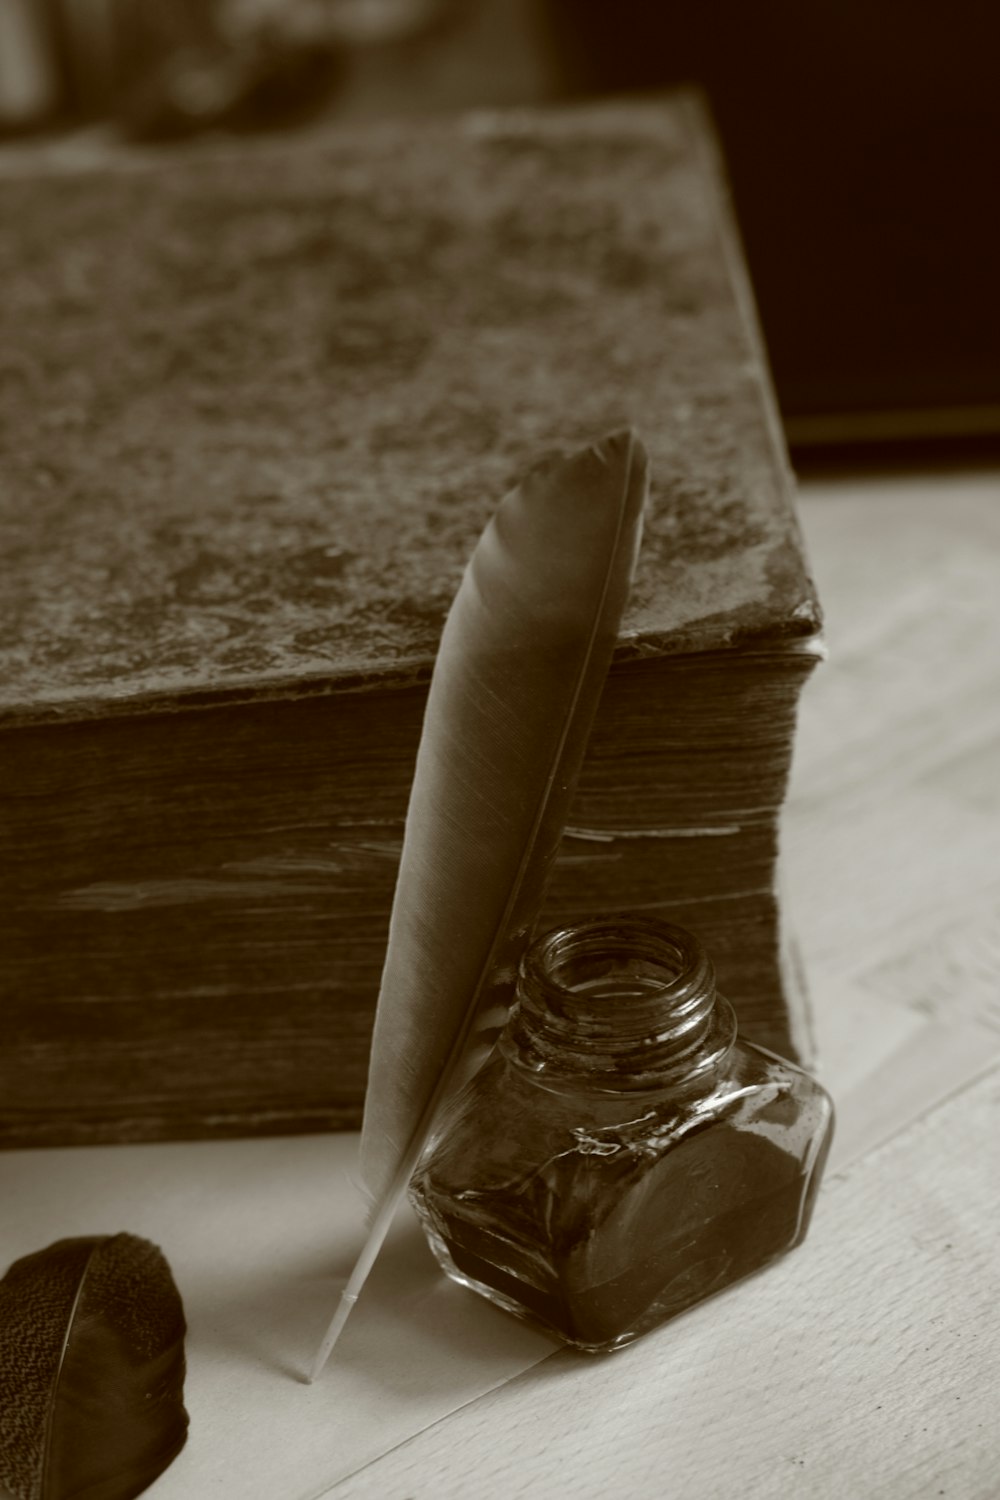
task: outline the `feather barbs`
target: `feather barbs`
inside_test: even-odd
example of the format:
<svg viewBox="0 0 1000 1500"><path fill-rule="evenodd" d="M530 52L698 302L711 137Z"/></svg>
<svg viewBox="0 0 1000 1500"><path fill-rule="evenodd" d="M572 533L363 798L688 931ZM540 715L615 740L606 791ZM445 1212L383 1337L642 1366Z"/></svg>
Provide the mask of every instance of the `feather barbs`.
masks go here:
<svg viewBox="0 0 1000 1500"><path fill-rule="evenodd" d="M638 554L649 465L638 435L626 429L535 471L503 499L476 546L448 615L432 677L411 794L374 1031L362 1140L362 1174L376 1205L367 1243L343 1298L352 1307L445 1098L453 1089L471 1040L485 1013L510 999L516 965L529 938L560 837L615 643ZM317 1374L346 1315L341 1309L313 1367Z"/></svg>

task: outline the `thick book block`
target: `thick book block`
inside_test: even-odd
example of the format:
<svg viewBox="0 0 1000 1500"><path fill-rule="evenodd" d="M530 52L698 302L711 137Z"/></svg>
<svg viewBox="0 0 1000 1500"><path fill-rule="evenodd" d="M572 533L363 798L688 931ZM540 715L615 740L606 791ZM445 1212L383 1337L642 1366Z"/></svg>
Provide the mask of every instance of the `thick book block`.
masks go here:
<svg viewBox="0 0 1000 1500"><path fill-rule="evenodd" d="M445 613L480 529L503 492L543 457L634 422L652 454L652 493L639 571L543 922L636 908L679 920L705 938L748 1038L794 1053L802 1020L785 960L775 885L777 834L800 686L817 658L818 604L802 556L792 490L739 251L705 122L690 98L382 125L277 143L211 145L149 157L124 153L95 170L27 175L0 183L0 216L19 231L4 244L2 307L4 624L0 635L1 1139L8 1143L115 1140L312 1129L357 1123L402 827L429 673Z"/></svg>

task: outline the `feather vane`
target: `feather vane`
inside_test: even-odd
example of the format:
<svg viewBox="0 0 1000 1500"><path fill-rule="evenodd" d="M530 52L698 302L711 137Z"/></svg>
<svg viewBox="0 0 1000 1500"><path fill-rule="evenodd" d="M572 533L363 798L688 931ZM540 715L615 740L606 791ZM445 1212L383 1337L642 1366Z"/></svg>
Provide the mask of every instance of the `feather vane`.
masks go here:
<svg viewBox="0 0 1000 1500"><path fill-rule="evenodd" d="M311 1372L316 1379L370 1270L442 1105L462 1076L476 1028L511 1001L517 963L531 936L617 636L637 557L648 478L648 461L638 437L629 429L535 471L504 498L476 546L446 621L431 683L411 795L374 1031L361 1148L362 1174L375 1202L369 1236Z"/></svg>
<svg viewBox="0 0 1000 1500"><path fill-rule="evenodd" d="M149 1486L174 1459L186 1440L189 1419L183 1404L185 1322L181 1300L165 1257L154 1244L129 1234L65 1239L15 1262L0 1283L0 1482L19 1500L131 1500Z"/></svg>

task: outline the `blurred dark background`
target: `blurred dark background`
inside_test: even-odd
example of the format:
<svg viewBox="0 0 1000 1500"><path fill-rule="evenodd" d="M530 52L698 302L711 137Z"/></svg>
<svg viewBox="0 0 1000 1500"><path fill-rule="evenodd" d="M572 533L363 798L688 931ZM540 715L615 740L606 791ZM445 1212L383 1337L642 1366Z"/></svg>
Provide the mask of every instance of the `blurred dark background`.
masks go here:
<svg viewBox="0 0 1000 1500"><path fill-rule="evenodd" d="M328 121L458 108L543 102L696 83L707 95L720 130L789 440L798 464L979 458L1000 452L1000 84L1000 7L971 0L825 0L652 4L642 0L190 0L0 0L0 123L9 151L60 140L167 142L202 133L324 127Z"/></svg>

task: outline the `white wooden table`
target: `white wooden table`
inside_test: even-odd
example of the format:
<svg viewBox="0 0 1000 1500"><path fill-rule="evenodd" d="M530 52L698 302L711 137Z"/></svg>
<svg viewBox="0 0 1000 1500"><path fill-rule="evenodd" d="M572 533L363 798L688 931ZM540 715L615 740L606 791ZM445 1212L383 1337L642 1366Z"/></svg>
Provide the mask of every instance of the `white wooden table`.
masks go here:
<svg viewBox="0 0 1000 1500"><path fill-rule="evenodd" d="M809 484L802 500L804 529L827 614L831 657L806 690L785 842L789 905L802 942L815 1006L822 1073L836 1094L841 1120L835 1153L807 1244L778 1266L608 1359L554 1353L510 1318L445 1284L403 1233L367 1311L358 1304L339 1364L311 1389L297 1383L335 1298L325 1247L347 1234L328 1182L351 1154L345 1138L10 1154L0 1158L0 1262L68 1233L128 1228L164 1242L188 1300L191 1443L150 1495L279 1500L462 1500L736 1498L995 1500L1000 1493L1000 589L1000 474Z"/></svg>

